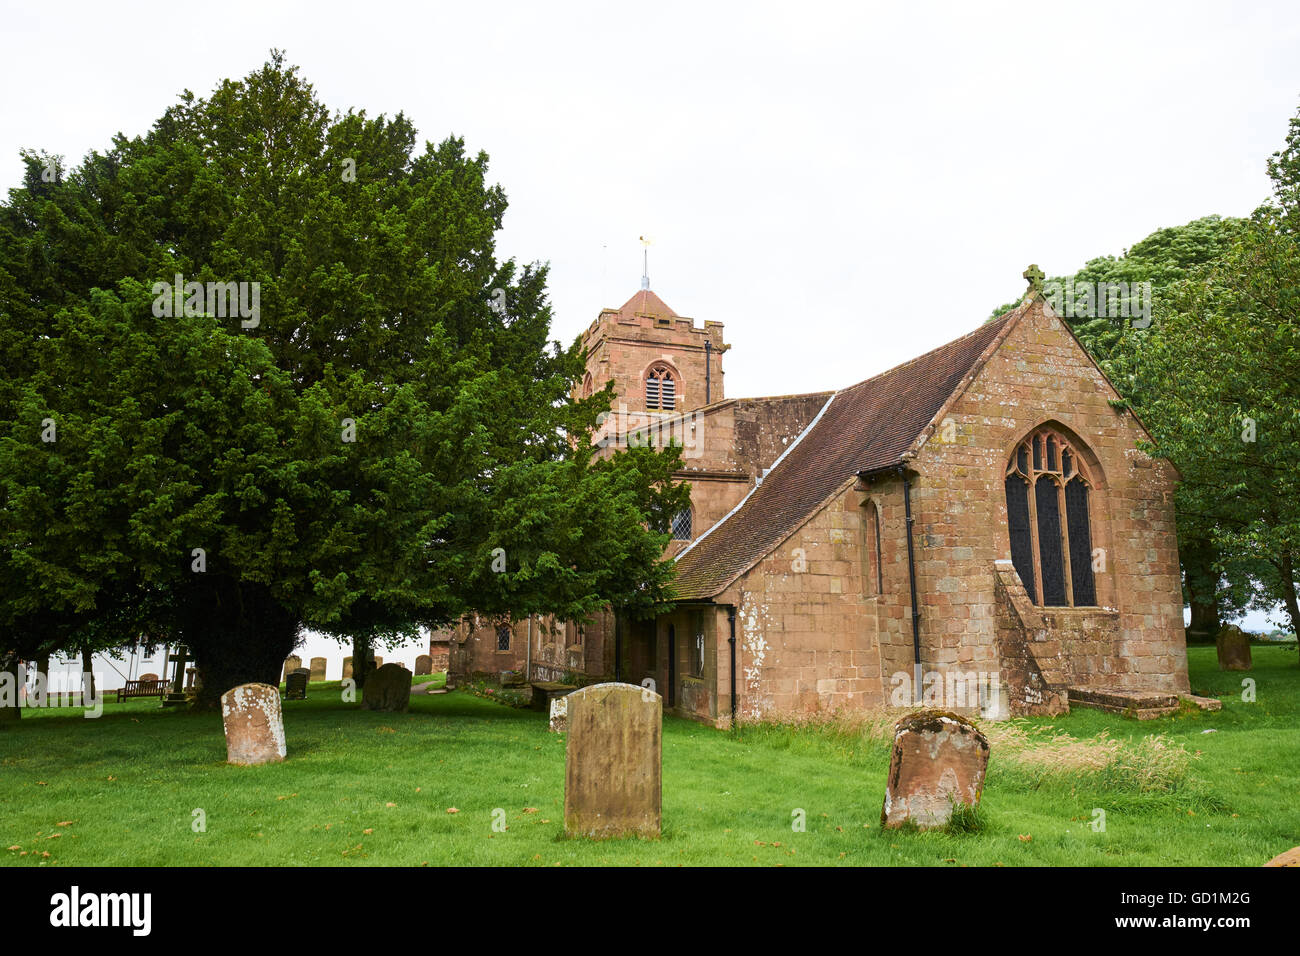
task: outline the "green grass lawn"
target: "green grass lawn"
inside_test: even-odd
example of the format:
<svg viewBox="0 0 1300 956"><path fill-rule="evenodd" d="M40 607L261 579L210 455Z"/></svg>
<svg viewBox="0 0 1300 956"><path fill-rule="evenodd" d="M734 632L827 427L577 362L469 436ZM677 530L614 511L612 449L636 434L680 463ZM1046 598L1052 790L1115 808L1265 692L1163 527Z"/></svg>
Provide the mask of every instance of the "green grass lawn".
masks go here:
<svg viewBox="0 0 1300 956"><path fill-rule="evenodd" d="M373 714L341 701L337 682L311 684L308 700L284 704L289 760L256 768L227 766L220 715L161 711L152 700L107 704L102 718L88 721L72 710L31 712L0 733L0 863L7 865L416 865L427 864L858 865L1257 865L1300 842L1300 668L1294 648L1256 647L1250 674L1220 674L1211 647L1190 650L1192 690L1224 699L1222 713L1187 711L1158 721L1138 722L1080 708L1067 717L1018 722L1024 728L1088 739L1104 731L1138 753L1142 737L1159 732L1192 755L1185 769L1148 782L1139 763L1097 771L1019 766L994 745L977 833L881 831L879 821L888 756L885 742L836 729L750 728L737 737L670 716L664 723L662 839L591 842L563 838L564 739L548 732L545 716L458 693L413 695L410 714ZM1257 681L1257 702L1241 701L1242 677ZM1089 827L1095 807L1106 810L1105 833ZM806 813L806 833L791 830L796 808ZM493 832L493 811L500 808L509 829ZM196 808L206 816L206 832L193 832Z"/></svg>

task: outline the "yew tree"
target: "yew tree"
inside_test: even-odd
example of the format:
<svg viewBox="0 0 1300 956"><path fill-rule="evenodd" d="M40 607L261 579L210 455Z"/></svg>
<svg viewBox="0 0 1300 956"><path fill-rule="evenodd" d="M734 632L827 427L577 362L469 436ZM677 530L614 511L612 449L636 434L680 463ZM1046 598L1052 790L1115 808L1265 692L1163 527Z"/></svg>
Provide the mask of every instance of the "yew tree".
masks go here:
<svg viewBox="0 0 1300 956"><path fill-rule="evenodd" d="M26 153L27 177L0 210L0 649L27 655L161 631L188 644L204 675L204 703L243 681L278 682L281 664L306 626L342 636L388 633L447 623L471 609L506 614L552 613L577 620L608 604L636 612L671 598L670 567L661 561L666 517L685 505L686 490L672 483L678 451L642 448L599 460L586 439L610 393L573 398L583 356L551 340L545 268L496 259L494 241L507 207L504 191L487 180L487 155L470 155L457 137L421 147L408 118L329 112L295 68L275 52L262 68L201 98L187 92L141 137L122 136L69 171L48 155ZM222 290L245 292L236 311Z"/></svg>

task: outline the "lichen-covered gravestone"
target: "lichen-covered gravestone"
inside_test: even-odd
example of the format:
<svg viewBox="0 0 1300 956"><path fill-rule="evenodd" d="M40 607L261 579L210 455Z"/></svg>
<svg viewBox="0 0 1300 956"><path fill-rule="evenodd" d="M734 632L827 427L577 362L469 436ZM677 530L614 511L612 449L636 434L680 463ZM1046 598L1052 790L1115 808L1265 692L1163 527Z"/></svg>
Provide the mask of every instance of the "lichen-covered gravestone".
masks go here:
<svg viewBox="0 0 1300 956"><path fill-rule="evenodd" d="M416 676L430 675L432 672L432 657L426 654L417 656L415 664L415 670L414 672Z"/></svg>
<svg viewBox="0 0 1300 956"><path fill-rule="evenodd" d="M568 707L568 696L561 696L550 699L549 728L552 732L561 733L566 731Z"/></svg>
<svg viewBox="0 0 1300 956"><path fill-rule="evenodd" d="M327 664L327 659L323 657L313 657L310 663L310 680L314 682L326 680Z"/></svg>
<svg viewBox="0 0 1300 956"><path fill-rule="evenodd" d="M582 688L564 698L567 703L566 773L564 814L566 835L600 838L628 836L659 837L661 828L661 798L662 698L648 689L624 683L605 683Z"/></svg>
<svg viewBox="0 0 1300 956"><path fill-rule="evenodd" d="M222 711L228 750L228 763L250 765L281 761L287 757L280 700L278 688L261 683L239 685L221 696Z"/></svg>
<svg viewBox="0 0 1300 956"><path fill-rule="evenodd" d="M363 709L390 712L405 712L410 703L412 673L399 663L389 663L369 673L364 685L362 704Z"/></svg>
<svg viewBox="0 0 1300 956"><path fill-rule="evenodd" d="M1216 650L1220 669L1226 671L1247 671L1252 669L1252 659L1249 636L1234 624L1222 627L1216 636Z"/></svg>
<svg viewBox="0 0 1300 956"><path fill-rule="evenodd" d="M309 669L299 668L289 674L286 680L286 700L301 700L306 698L306 693L310 675Z"/></svg>
<svg viewBox="0 0 1300 956"><path fill-rule="evenodd" d="M979 806L989 754L989 742L973 724L955 714L934 710L923 710L904 716L895 725L893 746L881 819L883 827L899 827L910 821L923 830L948 824L956 805Z"/></svg>

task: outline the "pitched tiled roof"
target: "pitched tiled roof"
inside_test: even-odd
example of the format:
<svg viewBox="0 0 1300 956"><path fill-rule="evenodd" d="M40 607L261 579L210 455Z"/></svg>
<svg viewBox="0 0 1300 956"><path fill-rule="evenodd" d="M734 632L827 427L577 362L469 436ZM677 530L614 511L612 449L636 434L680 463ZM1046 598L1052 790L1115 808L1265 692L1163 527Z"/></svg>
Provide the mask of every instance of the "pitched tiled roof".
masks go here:
<svg viewBox="0 0 1300 956"><path fill-rule="evenodd" d="M678 556L676 588L681 601L712 598L788 536L849 479L862 472L896 466L1001 333L1023 310L1023 306L956 340L886 372L836 393L818 416L748 497L730 514Z"/></svg>
<svg viewBox="0 0 1300 956"><path fill-rule="evenodd" d="M677 317L676 313L653 292L647 289L642 289L633 295L617 312L624 317L630 318L638 314L647 314L663 318Z"/></svg>

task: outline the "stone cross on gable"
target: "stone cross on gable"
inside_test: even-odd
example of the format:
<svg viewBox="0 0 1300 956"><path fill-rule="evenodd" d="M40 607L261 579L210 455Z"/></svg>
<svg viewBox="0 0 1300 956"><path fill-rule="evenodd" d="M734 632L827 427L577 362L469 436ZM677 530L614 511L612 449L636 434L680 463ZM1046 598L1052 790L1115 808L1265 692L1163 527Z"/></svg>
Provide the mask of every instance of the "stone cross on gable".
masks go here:
<svg viewBox="0 0 1300 956"><path fill-rule="evenodd" d="M1044 274L1036 264L1032 264L1021 274L1029 283L1028 293L1042 293Z"/></svg>

